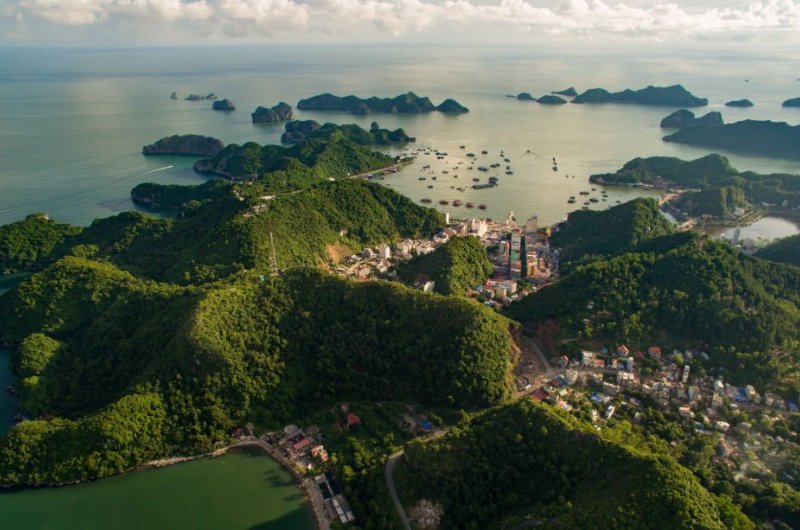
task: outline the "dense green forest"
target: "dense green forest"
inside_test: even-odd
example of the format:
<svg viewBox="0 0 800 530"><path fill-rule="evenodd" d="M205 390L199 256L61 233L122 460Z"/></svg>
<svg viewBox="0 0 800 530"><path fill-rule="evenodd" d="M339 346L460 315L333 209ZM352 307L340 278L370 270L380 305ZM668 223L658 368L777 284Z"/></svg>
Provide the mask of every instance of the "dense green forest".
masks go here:
<svg viewBox="0 0 800 530"><path fill-rule="evenodd" d="M195 187L164 186L151 194L160 194L162 203L177 204L183 199L179 217L172 219L155 218L138 212L128 212L95 221L86 229L61 225L36 217L0 229L0 248L11 248L0 262L0 270L39 270L59 257L70 254L107 260L136 275L157 280L185 284L212 281L246 269L268 270L271 251L269 236L272 232L279 268L324 264L332 259L332 249L339 247L353 251L363 247L402 237L431 236L444 225L444 218L438 211L416 205L409 199L385 187L359 180L346 180L335 182L324 182L297 193L282 195L271 200L254 199L238 200L229 184L211 182Z"/></svg>
<svg viewBox="0 0 800 530"><path fill-rule="evenodd" d="M638 198L603 211L579 210L570 213L566 223L553 233L550 240L553 245L561 249L562 260L569 261L596 256L610 256L629 249L641 242L668 234L673 230L668 220L661 215L658 204L654 199Z"/></svg>
<svg viewBox="0 0 800 530"><path fill-rule="evenodd" d="M53 221L43 214L31 214L21 221L6 225L0 226L0 273L9 273L35 270L50 261L52 255L66 239L79 233L82 229L66 224L60 224Z"/></svg>
<svg viewBox="0 0 800 530"><path fill-rule="evenodd" d="M504 400L509 394L510 323L493 311L464 299L432 297L390 282L352 283L313 269L296 269L265 281L257 275L244 275L204 287L182 287L142 280L105 262L66 256L0 299L0 341L20 344L11 364L21 380L21 405L28 413L53 413L57 419L22 422L0 440L0 482L10 484L84 479L117 473L155 457L206 451L227 440L227 433L248 418L275 425L338 399L405 400L459 407L484 406Z"/></svg>
<svg viewBox="0 0 800 530"><path fill-rule="evenodd" d="M511 306L506 315L528 324L556 318L565 336L584 338L602 338L645 347L651 341L671 340L678 344L707 348L715 365L728 367L735 379L774 388L786 383L800 390L797 374L800 361L796 355L800 341L800 268L747 257L724 243L692 233L684 232L644 242L631 251L609 259L598 259L581 264L555 284Z"/></svg>
<svg viewBox="0 0 800 530"><path fill-rule="evenodd" d="M531 527L554 528L707 529L754 528L751 522L727 500L719 498L705 490L692 473L668 455L651 451L645 442L627 434L621 437L610 427L597 432L593 426L553 407L525 399L514 404L488 410L466 424L459 425L442 438L410 444L397 472L406 507L423 498L438 503L444 508L440 529L507 529Z"/></svg>
<svg viewBox="0 0 800 530"><path fill-rule="evenodd" d="M689 127L685 127L663 138L666 142L675 142L715 149L723 149L731 152L783 159L796 160L800 159L800 126L794 126L784 122L777 122L769 120L744 120L725 125L720 118L719 123L700 123L700 119Z"/></svg>
<svg viewBox="0 0 800 530"><path fill-rule="evenodd" d="M298 189L332 178L341 178L392 165L395 161L392 157L372 150L353 139L358 139L358 130L372 139L371 134L360 128L339 127L323 137L310 139L302 143L288 147L276 145L262 145L252 142L242 145L230 144L214 157L198 161L195 165L195 171L221 176L232 179L257 181L265 192L273 193Z"/></svg>
<svg viewBox="0 0 800 530"><path fill-rule="evenodd" d="M746 208L748 203L744 190L736 185L711 188L684 193L675 203L678 208L692 216L710 215L717 218L723 218L732 214L739 208Z"/></svg>
<svg viewBox="0 0 800 530"><path fill-rule="evenodd" d="M779 240L758 251L756 255L761 258L774 261L800 266L800 235L794 235Z"/></svg>
<svg viewBox="0 0 800 530"><path fill-rule="evenodd" d="M493 266L481 241L477 237L467 236L465 237L454 237L431 253L417 256L409 261L400 264L397 269L400 278L404 283L413 285L419 278L432 279L435 283L434 290L442 295L463 294L469 289L484 282L493 271Z"/></svg>
<svg viewBox="0 0 800 530"><path fill-rule="evenodd" d="M731 165L727 158L717 154L711 154L695 160L687 161L672 157L660 157L638 158L631 160L615 173L592 175L591 181L609 184L654 184L659 178L678 186L702 190L720 188L737 188L742 190L748 202L755 204L765 203L793 207L800 206L800 175L788 174L761 174L750 171L739 171ZM734 201L740 205L741 200ZM714 213L710 211L703 213Z"/></svg>

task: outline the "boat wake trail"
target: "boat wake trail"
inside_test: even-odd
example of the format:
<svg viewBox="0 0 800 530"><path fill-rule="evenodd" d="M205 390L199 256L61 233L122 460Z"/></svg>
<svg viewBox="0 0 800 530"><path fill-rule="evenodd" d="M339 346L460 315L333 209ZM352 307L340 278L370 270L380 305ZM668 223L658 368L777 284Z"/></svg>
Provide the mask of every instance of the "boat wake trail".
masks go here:
<svg viewBox="0 0 800 530"><path fill-rule="evenodd" d="M168 169L169 169L175 166L172 165L171 165L163 167L152 170L151 170L140 175L140 176L144 176L150 174Z"/></svg>

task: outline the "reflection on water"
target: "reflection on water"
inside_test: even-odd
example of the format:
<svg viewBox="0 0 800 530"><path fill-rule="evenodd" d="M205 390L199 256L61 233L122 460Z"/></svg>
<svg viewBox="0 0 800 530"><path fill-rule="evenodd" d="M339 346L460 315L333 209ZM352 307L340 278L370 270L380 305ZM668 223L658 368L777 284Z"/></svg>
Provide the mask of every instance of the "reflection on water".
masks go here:
<svg viewBox="0 0 800 530"><path fill-rule="evenodd" d="M749 226L739 227L720 227L710 228L707 232L715 236L731 240L733 239L738 229L739 232L738 239L740 242L746 239L761 240L766 241L786 237L800 233L800 223L794 220L780 217L765 216Z"/></svg>

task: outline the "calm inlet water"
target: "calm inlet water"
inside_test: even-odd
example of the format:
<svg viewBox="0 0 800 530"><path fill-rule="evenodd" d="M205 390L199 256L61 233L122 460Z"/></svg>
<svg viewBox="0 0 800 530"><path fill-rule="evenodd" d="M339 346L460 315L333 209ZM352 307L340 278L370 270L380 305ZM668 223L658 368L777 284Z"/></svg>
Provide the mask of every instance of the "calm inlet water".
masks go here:
<svg viewBox="0 0 800 530"><path fill-rule="evenodd" d="M249 48L227 47L120 50L53 50L5 49L0 64L0 157L4 163L0 176L0 223L6 223L40 210L56 219L81 224L134 207L129 198L130 188L143 181L189 184L203 182L191 169L193 159L141 156L141 146L168 134L195 133L217 136L226 142L278 143L283 124L251 124L250 113L258 106L285 101L294 106L299 99L320 93L391 96L410 90L439 102L451 96L471 109L467 115L447 116L442 114L353 116L341 113L296 112L296 118L368 125L374 119L387 128L403 127L422 144L449 153L443 161L422 157L415 165L382 182L415 199L454 200L489 205L485 215L503 218L512 208L521 219L535 212L545 224L555 222L580 204L568 205L568 198L590 188L586 179L591 173L612 171L636 156L669 155L692 159L707 154L707 150L664 143L658 122L674 109L619 105L568 105L550 107L505 97L525 90L536 96L573 85L580 91L599 85L614 90L680 83L699 96L710 98L710 107L697 111L721 110L726 120L769 119L799 123L800 111L779 106L784 99L800 95L794 63L776 57L686 56L667 55L645 59L518 48L324 47L276 46ZM499 188L459 192L452 188L472 186L472 178L492 175L458 169L468 150L479 154L478 166L502 162ZM800 163L731 156L740 169L800 172ZM210 102L183 102L185 94L213 92L236 102L236 112L212 112ZM609 200L590 205L601 209L638 194L628 190L609 189ZM723 102L744 96L756 102L753 109L727 109ZM456 215L469 215L469 209L446 207ZM168 98L173 89L181 96L176 102ZM505 175L504 165L510 165L514 175ZM432 174L420 169L430 162ZM560 170L551 171L554 156Z"/></svg>
<svg viewBox="0 0 800 530"><path fill-rule="evenodd" d="M313 518L299 487L277 463L259 452L237 451L215 459L204 459L155 470L149 470L75 486L0 493L0 520L4 529L115 530L175 529L212 530L227 529L268 530L310 530L314 528Z"/></svg>

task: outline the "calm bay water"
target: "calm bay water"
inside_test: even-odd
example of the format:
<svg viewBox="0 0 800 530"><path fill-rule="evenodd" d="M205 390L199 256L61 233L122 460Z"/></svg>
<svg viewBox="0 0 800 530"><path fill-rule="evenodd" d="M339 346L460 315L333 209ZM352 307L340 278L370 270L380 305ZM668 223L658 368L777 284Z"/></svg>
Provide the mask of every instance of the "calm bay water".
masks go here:
<svg viewBox="0 0 800 530"><path fill-rule="evenodd" d="M422 160L383 182L416 200L424 198L469 201L488 204L486 215L503 218L512 208L520 218L536 212L544 223L556 222L577 205L567 205L567 198L589 188L586 178L592 173L613 171L635 156L666 155L694 158L707 154L706 150L664 143L658 124L672 109L617 105L569 105L550 107L504 97L524 90L539 95L574 85L579 91L599 85L613 90L680 83L696 94L711 100L708 110L721 110L728 122L746 118L800 121L800 110L780 108L783 99L800 95L794 62L774 57L707 57L667 56L643 59L555 53L535 49L490 47L471 49L278 45L247 48L232 47L117 50L56 50L8 49L0 63L0 159L0 224L16 220L34 211L45 211L55 219L80 224L133 207L128 190L142 181L188 184L203 182L191 169L193 159L170 157L145 158L140 153L141 146L169 134L196 133L216 136L228 142L278 143L283 124L252 125L249 114L259 105L272 105L283 100L294 106L298 99L320 93L392 96L410 89L437 102L452 96L471 109L469 115L447 116L435 113L420 116L396 115L351 116L343 113L296 112L296 118L368 125L373 119L388 128L403 127L422 144L450 153L446 160ZM500 175L501 184L497 189L456 191L451 186L469 188L473 174L455 170L468 152L490 151L477 164L500 162L500 149L510 160L514 175ZM800 172L800 163L730 156L740 169ZM212 92L235 101L238 109L233 113L212 112L209 102L183 102L182 97L191 92ZM591 205L600 209L642 193L610 188L608 201ZM757 103L753 109L729 109L722 106L728 99L747 97ZM438 181L419 181L428 162ZM553 156L558 160L559 172L551 171ZM173 89L182 98L177 101L168 99ZM467 209L451 210L457 215L467 215Z"/></svg>
<svg viewBox="0 0 800 530"><path fill-rule="evenodd" d="M217 530L221 529L274 530L310 530L315 527L311 513L298 486L278 463L259 452L236 451L218 458L194 461L156 470L148 470L74 486L0 493L0 521L5 529L78 530L108 529L123 530L170 529Z"/></svg>

